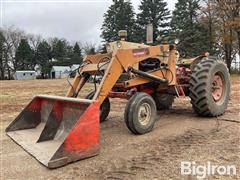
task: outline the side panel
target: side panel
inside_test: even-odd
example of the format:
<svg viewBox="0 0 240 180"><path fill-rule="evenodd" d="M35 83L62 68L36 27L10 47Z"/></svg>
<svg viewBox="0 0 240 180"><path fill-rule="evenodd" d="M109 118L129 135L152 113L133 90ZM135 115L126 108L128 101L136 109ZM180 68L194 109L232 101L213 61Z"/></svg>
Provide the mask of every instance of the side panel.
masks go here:
<svg viewBox="0 0 240 180"><path fill-rule="evenodd" d="M100 149L99 140L99 130L100 126L99 119L99 103L97 102L93 102L89 108L84 112L82 116L77 122L77 123L71 131L66 138L64 142L59 148L48 163L48 167L50 168L54 168L62 166L71 162L73 162L82 159L94 156L98 154L99 154Z"/></svg>

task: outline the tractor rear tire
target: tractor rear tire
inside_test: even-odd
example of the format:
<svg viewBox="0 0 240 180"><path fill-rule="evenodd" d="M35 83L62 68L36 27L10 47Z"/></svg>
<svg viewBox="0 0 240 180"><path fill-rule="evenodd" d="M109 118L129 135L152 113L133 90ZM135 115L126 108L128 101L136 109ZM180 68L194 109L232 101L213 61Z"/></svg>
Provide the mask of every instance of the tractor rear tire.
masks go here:
<svg viewBox="0 0 240 180"><path fill-rule="evenodd" d="M110 110L110 102L108 97L107 96L101 105L100 108L100 123L104 122L109 114ZM85 98L88 99L92 99L94 97L95 93L95 91L93 91L89 93Z"/></svg>
<svg viewBox="0 0 240 180"><path fill-rule="evenodd" d="M227 68L223 61L215 59L216 58L204 58L195 66L194 70L191 75L190 82L190 89L189 87L190 93L191 103L194 110L198 115L203 116L217 116L222 115L227 107L230 95L230 76Z"/></svg>
<svg viewBox="0 0 240 180"><path fill-rule="evenodd" d="M125 110L124 119L125 117L125 122L129 130L134 134L144 134L150 132L153 128L155 123L156 113L156 105L152 97L146 93L140 92L133 95L128 102L126 107Z"/></svg>
<svg viewBox="0 0 240 180"><path fill-rule="evenodd" d="M158 110L163 110L170 109L174 101L174 97L175 99L174 95L163 93L154 93L152 96L155 101L157 109Z"/></svg>

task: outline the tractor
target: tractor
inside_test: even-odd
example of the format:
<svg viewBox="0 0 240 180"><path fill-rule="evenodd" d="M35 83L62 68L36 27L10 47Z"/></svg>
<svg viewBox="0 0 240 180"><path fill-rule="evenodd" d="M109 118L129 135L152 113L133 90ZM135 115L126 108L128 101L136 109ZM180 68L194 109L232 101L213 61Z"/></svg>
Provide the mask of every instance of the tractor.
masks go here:
<svg viewBox="0 0 240 180"><path fill-rule="evenodd" d="M134 43L126 41L126 31L119 31L120 41L111 42L106 45L106 53L85 56L83 62L76 71L76 75L73 80L65 97L40 95L35 96L33 99L17 117L6 129L7 135L43 164L49 168L54 168L62 166L74 161L94 156L98 154L100 149L99 140L99 129L100 123L106 120L110 111L110 98L123 98L128 100L124 113L124 120L128 129L134 134L141 135L152 131L156 120L156 111L164 109L169 109L172 105L175 98L188 96L190 97L193 110L200 116L207 117L214 117L222 115L227 107L230 94L230 78L228 70L224 62L206 53L197 57L188 59L181 59L177 50L177 45L174 43L170 44L164 43L152 46L151 45ZM83 99L78 98L88 79L93 77L94 89Z"/></svg>

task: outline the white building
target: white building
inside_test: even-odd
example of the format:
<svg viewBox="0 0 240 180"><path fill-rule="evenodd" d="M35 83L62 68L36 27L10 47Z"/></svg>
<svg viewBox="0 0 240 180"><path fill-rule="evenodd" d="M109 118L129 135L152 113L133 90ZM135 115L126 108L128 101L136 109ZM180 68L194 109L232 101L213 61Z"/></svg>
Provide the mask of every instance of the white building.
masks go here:
<svg viewBox="0 0 240 180"><path fill-rule="evenodd" d="M22 70L24 71L16 71L13 75L14 79L17 80L31 80L36 79L36 72L34 71L24 70L26 71Z"/></svg>
<svg viewBox="0 0 240 180"><path fill-rule="evenodd" d="M77 70L80 66L79 64L73 64L71 67L72 72L73 71Z"/></svg>
<svg viewBox="0 0 240 180"><path fill-rule="evenodd" d="M67 78L69 75L71 71L71 68L68 66L52 66L52 68L50 72L50 77L53 79Z"/></svg>

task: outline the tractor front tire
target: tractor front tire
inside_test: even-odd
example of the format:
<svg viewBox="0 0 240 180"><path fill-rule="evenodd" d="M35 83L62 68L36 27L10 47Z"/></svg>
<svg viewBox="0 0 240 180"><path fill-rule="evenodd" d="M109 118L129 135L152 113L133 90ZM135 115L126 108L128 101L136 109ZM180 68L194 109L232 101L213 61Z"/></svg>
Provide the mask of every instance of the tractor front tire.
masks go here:
<svg viewBox="0 0 240 180"><path fill-rule="evenodd" d="M190 93L189 95L191 99L191 103L194 110L198 115L203 116L217 116L222 115L227 107L230 95L230 76L227 68L223 61L212 58L204 58L196 65L191 75L190 82Z"/></svg>
<svg viewBox="0 0 240 180"><path fill-rule="evenodd" d="M165 110L171 108L172 105L174 101L174 97L175 99L174 95L163 93L154 93L152 96L156 104L157 110Z"/></svg>
<svg viewBox="0 0 240 180"><path fill-rule="evenodd" d="M110 102L108 97L107 96L101 105L100 108L100 123L104 122L109 114L110 110ZM95 93L95 91L93 91L89 93L85 98L88 99L92 99L94 97Z"/></svg>
<svg viewBox="0 0 240 180"><path fill-rule="evenodd" d="M155 121L156 115L156 105L153 99L150 95L147 94L142 92L137 92L139 93L134 94L129 100L125 109L125 115L124 113L125 122L128 128L132 133L137 134L144 134L149 132L153 129Z"/></svg>

